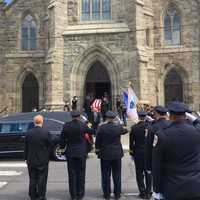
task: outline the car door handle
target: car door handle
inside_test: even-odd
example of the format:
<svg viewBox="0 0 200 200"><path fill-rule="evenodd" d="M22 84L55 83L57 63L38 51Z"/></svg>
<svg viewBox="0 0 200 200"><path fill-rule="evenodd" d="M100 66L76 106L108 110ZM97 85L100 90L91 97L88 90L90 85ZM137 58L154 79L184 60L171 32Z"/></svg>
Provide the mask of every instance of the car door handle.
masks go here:
<svg viewBox="0 0 200 200"><path fill-rule="evenodd" d="M22 139L26 138L24 137L26 136L21 136Z"/></svg>

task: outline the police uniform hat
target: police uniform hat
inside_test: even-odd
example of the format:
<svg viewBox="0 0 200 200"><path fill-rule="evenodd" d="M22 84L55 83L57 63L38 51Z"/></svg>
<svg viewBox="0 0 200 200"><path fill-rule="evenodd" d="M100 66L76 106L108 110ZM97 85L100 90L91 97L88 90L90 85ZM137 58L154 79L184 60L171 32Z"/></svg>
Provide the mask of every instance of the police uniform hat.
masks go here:
<svg viewBox="0 0 200 200"><path fill-rule="evenodd" d="M106 118L108 118L113 119L117 117L117 113L112 111L107 111L106 114Z"/></svg>
<svg viewBox="0 0 200 200"><path fill-rule="evenodd" d="M165 114L169 111L164 107L159 105L154 107L154 112L156 112L161 114Z"/></svg>
<svg viewBox="0 0 200 200"><path fill-rule="evenodd" d="M78 111L71 111L71 114L72 118L80 117L80 112Z"/></svg>
<svg viewBox="0 0 200 200"><path fill-rule="evenodd" d="M182 115L186 113L186 111L187 113L189 109L186 104L182 103L183 102L174 101L172 102L170 102L167 107L170 113L176 115Z"/></svg>
<svg viewBox="0 0 200 200"><path fill-rule="evenodd" d="M139 117L144 117L148 115L148 113L144 111L139 111L138 114Z"/></svg>

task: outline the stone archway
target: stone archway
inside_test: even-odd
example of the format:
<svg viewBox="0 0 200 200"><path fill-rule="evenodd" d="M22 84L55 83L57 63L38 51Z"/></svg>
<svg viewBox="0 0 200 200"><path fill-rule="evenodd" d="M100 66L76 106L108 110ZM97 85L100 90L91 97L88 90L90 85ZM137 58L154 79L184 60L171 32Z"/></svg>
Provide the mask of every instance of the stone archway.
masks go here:
<svg viewBox="0 0 200 200"><path fill-rule="evenodd" d="M80 99L80 106L82 107L84 101L85 89L85 83L87 75L90 69L94 64L99 62L103 66L104 66L107 72L110 79L110 86L112 93L111 101L114 102L115 97L119 94L119 83L120 77L119 68L117 63L108 50L99 46L94 46L83 53L77 60L77 61L72 69L71 75L71 79L70 84L71 84L70 88L70 92L71 100L73 96L78 96Z"/></svg>
<svg viewBox="0 0 200 200"><path fill-rule="evenodd" d="M23 82L22 89L22 112L30 112L34 109L39 109L39 85L37 80L33 74L31 73L29 73L25 78Z"/></svg>
<svg viewBox="0 0 200 200"><path fill-rule="evenodd" d="M165 78L164 84L164 88L165 104L166 106L170 101L174 101L174 100L183 102L184 101L183 90L183 81L181 76L175 68L172 68L167 74Z"/></svg>
<svg viewBox="0 0 200 200"><path fill-rule="evenodd" d="M85 84L85 96L90 95L88 96L92 96L96 98L102 98L105 94L105 93L110 97L112 96L111 87L111 83L109 75L106 68L99 62L98 61L92 65L89 70L86 77Z"/></svg>

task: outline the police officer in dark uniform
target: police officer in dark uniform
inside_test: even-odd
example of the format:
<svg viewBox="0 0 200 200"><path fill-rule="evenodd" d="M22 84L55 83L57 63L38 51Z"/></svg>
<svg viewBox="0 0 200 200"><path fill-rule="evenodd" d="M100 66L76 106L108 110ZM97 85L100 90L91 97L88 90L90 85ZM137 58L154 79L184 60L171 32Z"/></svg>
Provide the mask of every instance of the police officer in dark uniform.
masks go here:
<svg viewBox="0 0 200 200"><path fill-rule="evenodd" d="M69 186L69 190L72 200L83 199L85 192L85 176L86 166L87 148L87 144L85 138L85 133L89 134L93 134L93 130L89 128L88 127L85 123L80 120L80 113L77 111L72 111L71 114L72 118L71 122L65 124L62 131L60 140L61 148L66 148L65 154L67 159L68 167Z"/></svg>
<svg viewBox="0 0 200 200"><path fill-rule="evenodd" d="M145 165L148 171L152 171L152 158L153 142L155 133L156 133L161 129L165 128L165 127L169 126L170 122L168 119L167 113L168 111L165 107L161 106L155 106L153 112L153 116L155 120L149 125L147 131L146 129L146 133L145 156Z"/></svg>
<svg viewBox="0 0 200 200"><path fill-rule="evenodd" d="M130 154L133 158L135 163L136 177L138 187L140 194L139 192L139 197L142 198L149 199L151 196L151 175L145 168L145 137L146 129L145 116L148 114L144 111L143 111L138 112L138 113L140 121L136 124L131 127L130 139L129 144ZM144 175L145 177L145 182L144 179Z"/></svg>
<svg viewBox="0 0 200 200"><path fill-rule="evenodd" d="M165 199L170 200L199 200L200 198L200 156L200 130L196 128L192 125L187 122L186 117L186 113L188 109L184 103L178 102L172 102L168 105L168 109L170 113L170 119L172 122L169 126L164 129L160 130L154 137L153 148L153 173L154 193L153 195L155 199L161 199L163 195Z"/></svg>
<svg viewBox="0 0 200 200"><path fill-rule="evenodd" d="M128 132L126 128L125 130L121 125L115 123L114 121L118 114L113 112L109 111L106 114L106 122L99 126L97 133L95 146L96 148L96 152L98 156L101 160L101 169L102 183L104 198L106 199L110 199L111 189L111 184L110 180L111 174L112 173L114 185L114 191L115 199L119 199L121 195L121 159L123 156L123 151L121 141L120 142L121 135L125 134Z"/></svg>

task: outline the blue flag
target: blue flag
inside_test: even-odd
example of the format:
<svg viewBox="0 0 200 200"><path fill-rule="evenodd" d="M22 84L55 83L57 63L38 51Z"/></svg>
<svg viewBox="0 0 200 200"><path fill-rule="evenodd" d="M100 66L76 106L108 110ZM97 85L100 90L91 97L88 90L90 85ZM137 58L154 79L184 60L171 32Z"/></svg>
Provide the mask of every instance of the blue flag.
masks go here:
<svg viewBox="0 0 200 200"><path fill-rule="evenodd" d="M128 106L128 96L127 92L124 91L123 94L123 100L126 106L127 109Z"/></svg>

